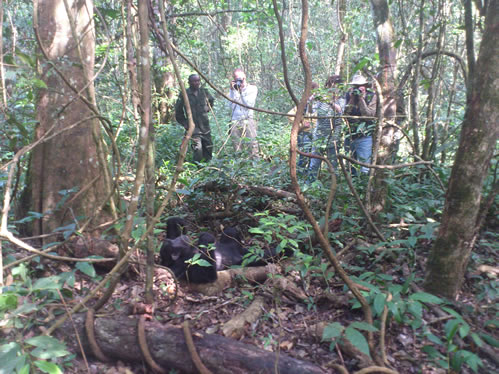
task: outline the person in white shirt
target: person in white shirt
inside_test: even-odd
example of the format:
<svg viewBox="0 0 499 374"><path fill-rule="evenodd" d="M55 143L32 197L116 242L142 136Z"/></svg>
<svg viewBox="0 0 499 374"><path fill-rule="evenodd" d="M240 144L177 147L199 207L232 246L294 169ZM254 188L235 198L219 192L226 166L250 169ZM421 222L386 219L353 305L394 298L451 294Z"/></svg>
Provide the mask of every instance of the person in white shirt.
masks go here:
<svg viewBox="0 0 499 374"><path fill-rule="evenodd" d="M229 101L231 119L230 130L235 152L239 152L244 149L248 151L251 157L258 158L257 124L254 118L254 111L245 107ZM230 88L229 97L235 101L254 108L258 92L258 88L254 85L249 84L246 80L246 75L242 69L235 69L233 72L233 79L230 84Z"/></svg>

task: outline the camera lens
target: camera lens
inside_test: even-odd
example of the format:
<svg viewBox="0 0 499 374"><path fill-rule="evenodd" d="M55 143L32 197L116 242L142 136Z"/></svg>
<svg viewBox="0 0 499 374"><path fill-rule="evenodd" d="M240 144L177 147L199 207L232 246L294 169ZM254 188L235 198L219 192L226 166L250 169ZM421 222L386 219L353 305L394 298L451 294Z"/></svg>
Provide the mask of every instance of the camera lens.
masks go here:
<svg viewBox="0 0 499 374"><path fill-rule="evenodd" d="M236 79L234 82L234 88L238 90L241 88L243 81L242 79Z"/></svg>

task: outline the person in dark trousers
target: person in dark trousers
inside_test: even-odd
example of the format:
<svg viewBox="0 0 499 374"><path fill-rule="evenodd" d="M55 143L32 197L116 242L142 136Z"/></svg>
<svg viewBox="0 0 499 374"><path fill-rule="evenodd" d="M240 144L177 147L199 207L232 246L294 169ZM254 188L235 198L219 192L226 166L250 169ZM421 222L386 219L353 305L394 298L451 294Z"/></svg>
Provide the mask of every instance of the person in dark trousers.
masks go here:
<svg viewBox="0 0 499 374"><path fill-rule="evenodd" d="M371 163L373 139L372 136L375 126L375 122L377 99L376 93L369 89L369 85L366 78L359 74L354 76L349 84L351 86L346 95L346 104L344 113L347 119L349 126L349 133L345 138L345 150L352 153L354 159L366 163ZM369 168L361 166L359 171L366 174L369 172ZM356 174L356 169L354 168L351 173Z"/></svg>
<svg viewBox="0 0 499 374"><path fill-rule="evenodd" d="M188 79L189 87L186 91L188 96L195 128L191 140L191 145L193 152L193 158L195 162L206 161L210 161L212 157L212 153L213 145L211 135L211 131L209 122L208 113L213 108L214 98L206 89L201 87L201 82L200 77L196 74L191 74ZM175 106L176 119L187 131L188 127L188 122L183 95L180 94Z"/></svg>

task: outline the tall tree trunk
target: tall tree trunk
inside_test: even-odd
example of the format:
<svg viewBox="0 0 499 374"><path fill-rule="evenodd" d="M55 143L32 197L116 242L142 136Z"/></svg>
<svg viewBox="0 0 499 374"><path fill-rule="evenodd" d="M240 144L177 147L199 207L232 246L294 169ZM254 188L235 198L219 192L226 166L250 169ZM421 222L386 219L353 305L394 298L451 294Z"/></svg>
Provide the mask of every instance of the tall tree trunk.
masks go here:
<svg viewBox="0 0 499 374"><path fill-rule="evenodd" d="M467 81L469 85L473 84L472 83L472 79L470 78L474 76L475 64L474 37L474 26L472 8L472 0L464 0L465 20L465 36L467 56L468 68L468 74L469 78ZM468 86L467 91L468 94L472 92L472 87Z"/></svg>
<svg viewBox="0 0 499 374"><path fill-rule="evenodd" d="M382 98L379 98L381 104L378 108L381 112L378 118L382 119L375 132L375 139L373 153L373 164L382 164L391 163L390 159L396 149L397 134L398 130L394 125L396 117L396 95L395 90L396 68L396 51L393 45L394 33L387 1L385 0L370 0L374 24L376 29L378 49L380 62L382 68L379 81L381 90ZM372 177L368 189L368 208L371 214L376 214L383 210L385 205L388 192L388 188L385 180L389 176L385 169L373 170L371 172Z"/></svg>
<svg viewBox="0 0 499 374"><path fill-rule="evenodd" d="M0 1L0 95L1 93L0 109L2 109L2 113L7 107L7 98L5 82L5 74L3 60L3 17L4 13L3 8L3 1Z"/></svg>
<svg viewBox="0 0 499 374"><path fill-rule="evenodd" d="M339 29L341 34L339 42L337 51L337 55L335 67L335 72L334 74L338 75L342 75L344 68L344 58L346 45L348 38L348 34L345 29L343 24L344 16L346 12L346 0L338 0L336 5L337 9L337 14Z"/></svg>
<svg viewBox="0 0 499 374"><path fill-rule="evenodd" d="M102 164L99 153L100 127L96 116L93 83L95 40L92 0L77 1L67 0L68 12L65 12L64 0L36 0L35 5L35 29L38 34L42 50L48 61L41 61L41 79L46 83L46 88L40 90L37 105L37 117L39 122L35 136L37 140L61 131L61 133L39 144L33 151L31 170L33 210L45 214L44 218L35 223L34 234L40 235L52 232L58 227L74 224L78 227L80 220L91 217L110 190L104 170L108 166ZM105 217L100 214L100 219L94 220L94 225L99 224Z"/></svg>
<svg viewBox="0 0 499 374"><path fill-rule="evenodd" d="M139 61L140 75L140 89L141 129L148 129L147 149L139 149L139 152L144 153L145 157L145 188L147 221L147 227L153 226L155 187L155 175L154 170L155 166L154 149L154 135L151 117L151 75L149 39L149 25L148 27L149 11L147 0L138 0L138 11L140 42L137 59ZM150 232L147 238L147 255L146 288L145 294L147 303L153 303L153 298L152 287L153 279L155 243L152 230Z"/></svg>
<svg viewBox="0 0 499 374"><path fill-rule="evenodd" d="M420 148L419 125L420 121L419 112L419 80L421 68L421 59L423 48L423 37L424 15L424 0L421 0L419 10L419 28L418 47L416 61L414 65L414 73L412 78L411 87L411 126L413 134L413 141L414 147L413 154L419 156ZM418 162L418 159L413 160Z"/></svg>
<svg viewBox="0 0 499 374"><path fill-rule="evenodd" d="M425 135L422 146L422 153L421 157L425 160L430 160L433 158L432 149L432 144L438 136L437 131L435 110L440 85L439 84L441 81L437 78L441 75L442 54L445 38L447 6L444 1L440 0L439 3L438 16L435 21L440 24L439 33L436 44L437 53L432 68L428 91L428 100L427 113L425 125Z"/></svg>
<svg viewBox="0 0 499 374"><path fill-rule="evenodd" d="M472 84L472 92L467 103L467 108L462 127L459 146L452 170L439 232L429 256L425 285L427 291L454 299L459 291L477 230L477 221L483 184L487 174L499 134L499 92L497 88L499 73L499 0L493 0L489 5L485 23L485 28Z"/></svg>

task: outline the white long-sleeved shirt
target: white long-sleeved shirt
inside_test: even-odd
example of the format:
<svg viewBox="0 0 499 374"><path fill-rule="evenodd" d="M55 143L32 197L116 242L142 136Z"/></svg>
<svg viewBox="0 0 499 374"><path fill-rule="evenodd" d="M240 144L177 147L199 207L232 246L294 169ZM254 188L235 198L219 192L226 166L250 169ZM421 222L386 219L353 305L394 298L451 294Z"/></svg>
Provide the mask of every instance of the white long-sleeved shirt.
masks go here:
<svg viewBox="0 0 499 374"><path fill-rule="evenodd" d="M254 85L248 84L240 92L236 90L231 89L229 93L229 97L234 100L245 105L253 107L255 106L257 96L258 92L258 88ZM228 104L231 111L231 120L240 120L249 118L253 118L254 111L229 101Z"/></svg>

